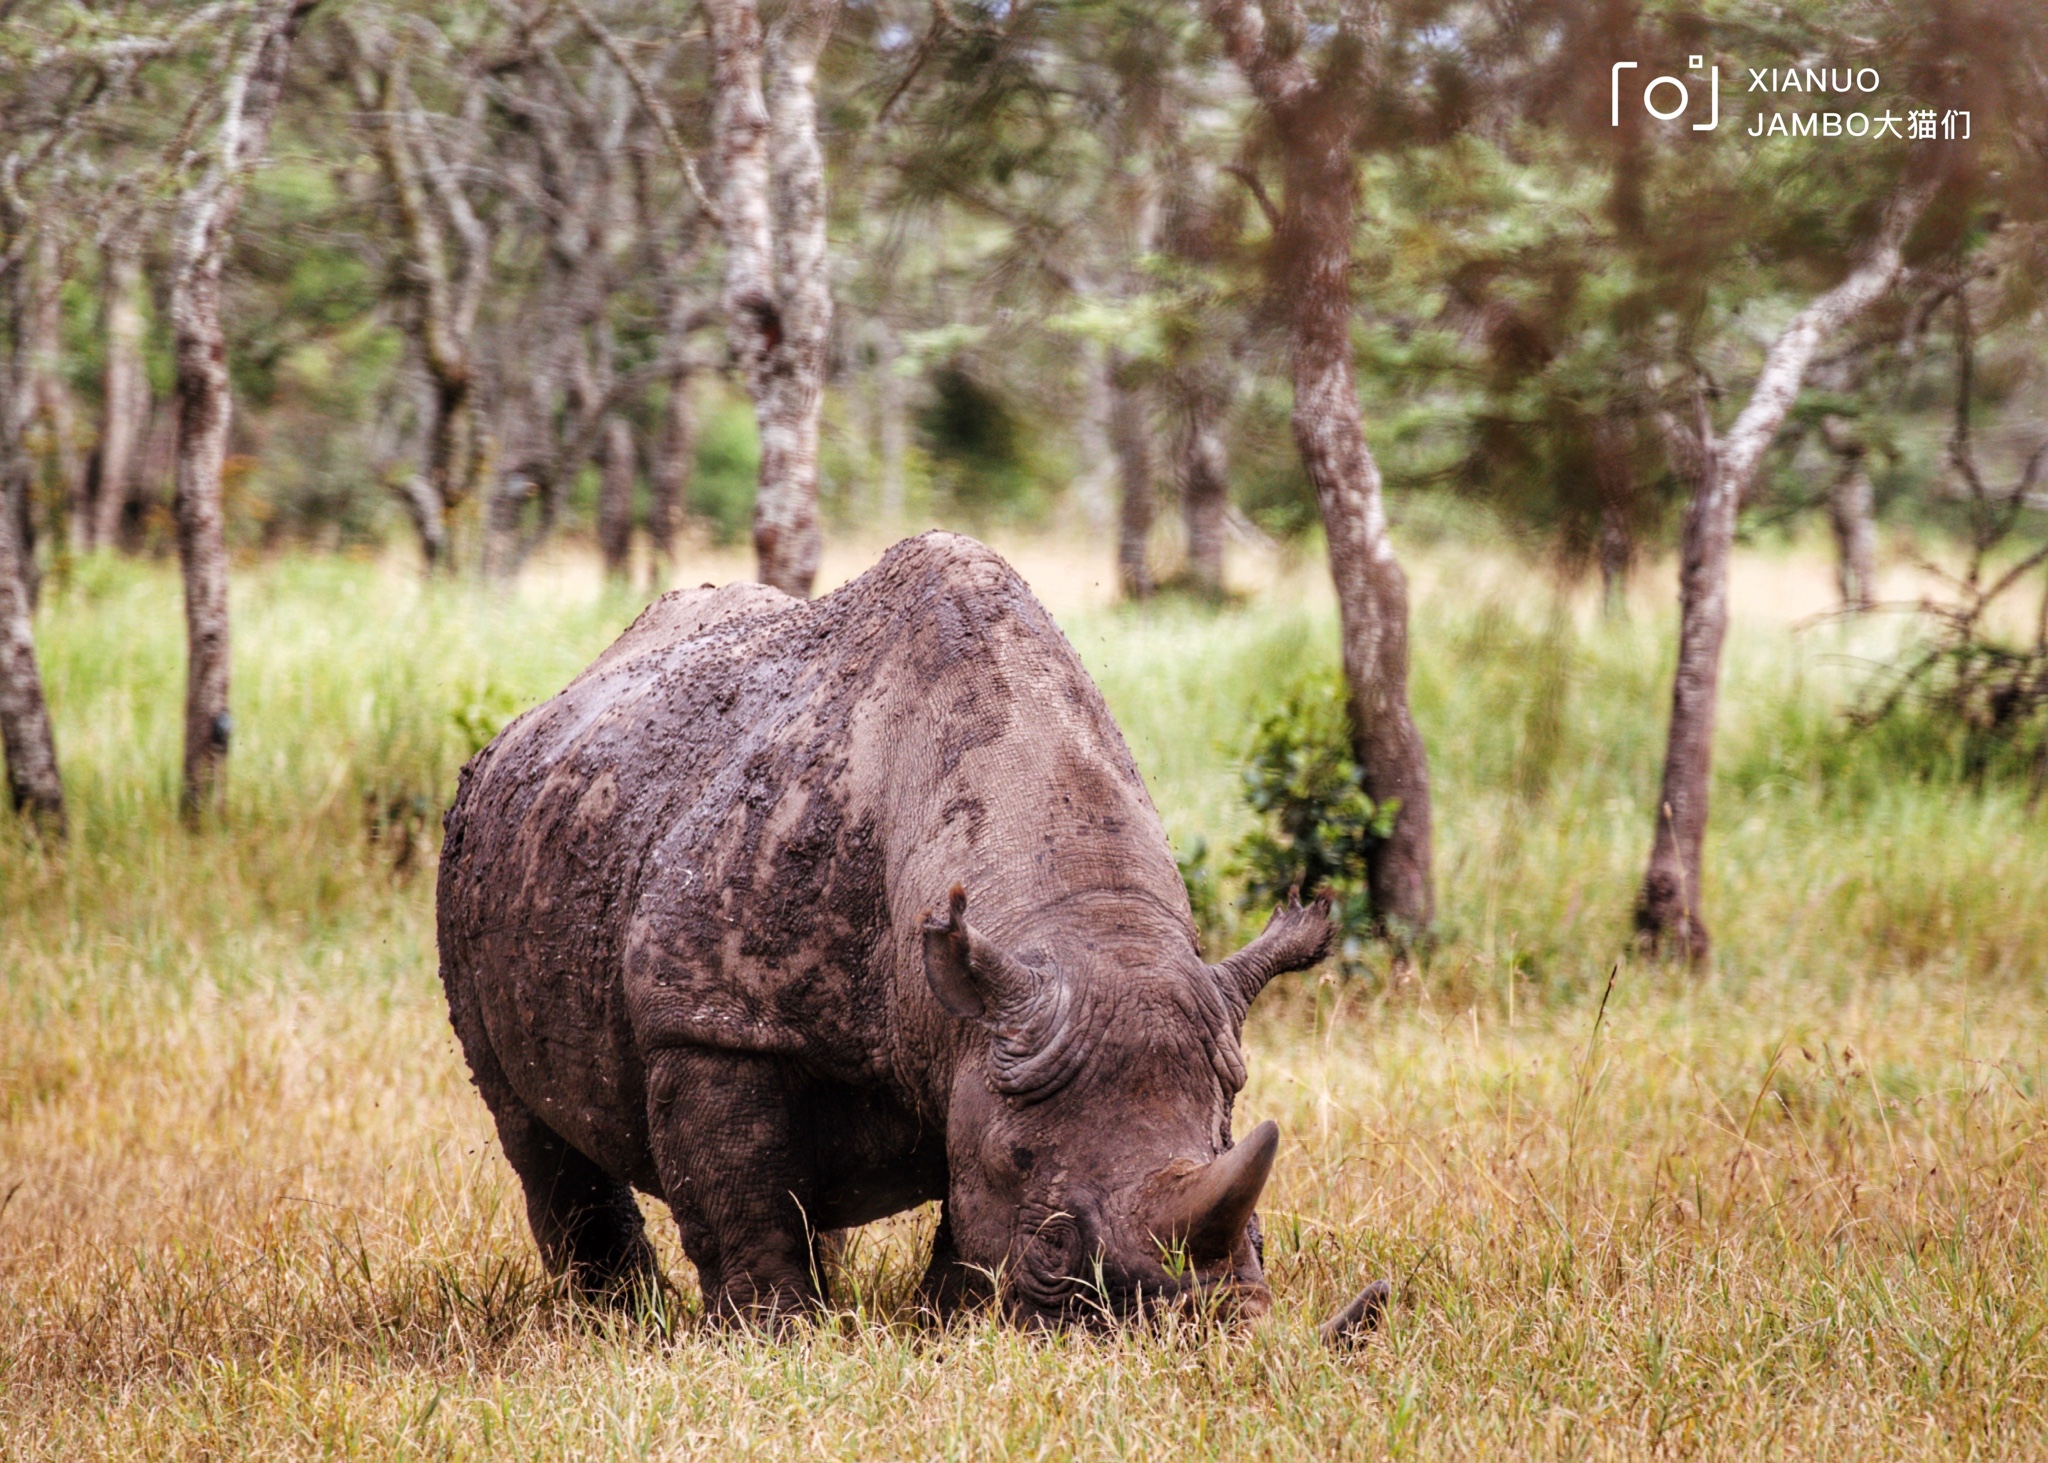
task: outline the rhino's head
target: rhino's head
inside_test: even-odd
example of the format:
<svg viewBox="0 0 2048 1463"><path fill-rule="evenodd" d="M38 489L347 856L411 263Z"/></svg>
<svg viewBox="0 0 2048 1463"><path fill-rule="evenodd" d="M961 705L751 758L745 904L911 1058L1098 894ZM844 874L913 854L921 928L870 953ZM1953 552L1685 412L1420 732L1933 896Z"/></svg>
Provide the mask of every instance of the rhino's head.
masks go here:
<svg viewBox="0 0 2048 1463"><path fill-rule="evenodd" d="M1240 1314L1260 1314L1271 1300L1248 1226L1278 1146L1278 1127L1267 1121L1230 1146L1230 1103L1246 1077L1238 1037L1249 1003L1274 975L1310 966L1324 955L1330 936L1327 902L1288 901L1257 940L1221 965L1206 965L1190 950L1097 950L1088 958L1119 963L1116 979L1082 979L1048 959L1007 952L975 932L965 920L966 894L956 886L948 910L925 923L924 954L929 985L947 1010L986 1028L986 1061L963 1063L953 1089L948 1128L948 1223L959 1260L1001 1278L1005 1305L1021 1320L1040 1322L1129 1315L1210 1297Z"/></svg>

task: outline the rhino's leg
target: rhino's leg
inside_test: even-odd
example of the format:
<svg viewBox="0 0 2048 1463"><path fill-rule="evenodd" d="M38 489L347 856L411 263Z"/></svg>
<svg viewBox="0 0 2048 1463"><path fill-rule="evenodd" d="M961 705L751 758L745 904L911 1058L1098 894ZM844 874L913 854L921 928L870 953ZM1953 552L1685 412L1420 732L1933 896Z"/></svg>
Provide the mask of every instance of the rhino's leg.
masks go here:
<svg viewBox="0 0 2048 1463"><path fill-rule="evenodd" d="M630 1186L609 1174L555 1132L517 1096L503 1072L465 980L448 981L451 1017L477 1087L494 1119L505 1155L522 1183L530 1225L549 1272L568 1275L573 1286L587 1299L616 1303L626 1301L660 1283L658 1264Z"/></svg>
<svg viewBox="0 0 2048 1463"><path fill-rule="evenodd" d="M934 1235L932 1252L918 1291L920 1305L943 1321L963 1309L980 1303L993 1293L989 1278L984 1270L966 1265L960 1258L946 1207L942 1204L939 1224Z"/></svg>
<svg viewBox="0 0 2048 1463"><path fill-rule="evenodd" d="M510 1108L491 1103L504 1151L523 1184L529 1222L550 1273L567 1274L576 1290L587 1299L611 1303L627 1303L659 1285L658 1265L630 1186L599 1167L513 1098Z"/></svg>
<svg viewBox="0 0 2048 1463"><path fill-rule="evenodd" d="M649 1133L659 1174L687 1254L698 1270L707 1314L717 1321L774 1325L823 1305L821 1238L808 1218L816 1190L814 1147L806 1112L803 1078L775 1059L709 1050L671 1049L652 1055L648 1063Z"/></svg>

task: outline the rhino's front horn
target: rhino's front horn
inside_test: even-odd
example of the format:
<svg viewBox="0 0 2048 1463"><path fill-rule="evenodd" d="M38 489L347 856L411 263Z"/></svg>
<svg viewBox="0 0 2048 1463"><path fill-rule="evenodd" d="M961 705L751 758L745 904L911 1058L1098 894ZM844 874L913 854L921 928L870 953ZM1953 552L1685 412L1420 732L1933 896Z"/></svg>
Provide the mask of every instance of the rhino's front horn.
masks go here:
<svg viewBox="0 0 2048 1463"><path fill-rule="evenodd" d="M1188 1258L1198 1263L1227 1259L1250 1218L1271 1171L1279 1140L1278 1124L1268 1119L1224 1154L1180 1177L1154 1205L1148 1221L1155 1240L1172 1247L1184 1247Z"/></svg>

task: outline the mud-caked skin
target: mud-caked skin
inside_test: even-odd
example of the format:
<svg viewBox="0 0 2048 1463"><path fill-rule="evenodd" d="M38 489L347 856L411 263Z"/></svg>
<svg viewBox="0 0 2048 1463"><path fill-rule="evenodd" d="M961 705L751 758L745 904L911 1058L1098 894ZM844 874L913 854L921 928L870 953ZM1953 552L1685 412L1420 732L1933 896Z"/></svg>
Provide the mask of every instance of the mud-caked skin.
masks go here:
<svg viewBox="0 0 2048 1463"><path fill-rule="evenodd" d="M1096 688L1048 615L1005 562L973 540L936 532L896 545L869 574L812 603L752 584L667 594L557 697L520 717L465 768L447 828L437 896L441 965L455 1030L517 1174L544 1259L592 1295L621 1294L655 1276L633 1189L668 1202L712 1314L765 1320L821 1301L817 1237L935 1199L945 1201L924 1294L942 1312L999 1284L1010 1312L1030 1321L1133 1313L1159 1301L1214 1294L1253 1314L1270 1302L1248 1223L1278 1135L1269 1123L1231 1146L1231 1101L1245 1078L1238 1033L1249 1001L1270 977L1320 959L1330 934L1323 906L1289 904L1255 943L1219 966L1201 961L1183 882L1137 769Z"/></svg>

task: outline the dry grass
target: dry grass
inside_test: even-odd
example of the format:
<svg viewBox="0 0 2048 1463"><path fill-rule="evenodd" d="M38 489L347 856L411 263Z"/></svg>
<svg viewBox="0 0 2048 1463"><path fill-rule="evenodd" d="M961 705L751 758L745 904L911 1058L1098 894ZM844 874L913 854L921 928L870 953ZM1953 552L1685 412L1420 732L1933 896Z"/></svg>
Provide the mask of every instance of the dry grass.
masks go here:
<svg viewBox="0 0 2048 1463"><path fill-rule="evenodd" d="M1265 1216L1278 1313L1258 1331L1028 1337L984 1321L924 1334L901 1316L928 1215L875 1226L846 1261L844 1314L781 1342L703 1334L689 1322L689 1270L657 1221L682 1314L621 1324L570 1307L540 1275L514 1186L455 1054L434 980L427 836L405 809L440 798L465 746L463 710L546 694L610 636L632 607L574 592L570 570L514 602L416 593L372 566L284 564L240 580L236 800L227 827L187 836L168 817L177 707L175 588L163 574L99 568L56 600L43 625L80 836L62 859L0 852L0 1455L1019 1457L1752 1454L2035 1455L2048 1447L2043 955L2048 946L2048 837L2018 792L1917 784L1895 767L1815 786L1800 751L1840 687L1826 646L1754 620L1738 635L1710 885L1721 952L1705 978L1617 961L1662 720L1661 626L1559 628L1540 606L1451 597L1474 574L1430 563L1416 691L1439 769L1446 939L1413 981L1306 982L1268 998L1254 1018L1246 1118L1277 1116L1287 1137ZM1235 614L1168 606L1139 616L1089 608L1087 573L1067 570L1069 623L1128 730L1176 839L1233 834L1232 745L1280 666L1328 655L1328 614L1314 582L1287 581ZM1402 1293L1385 1334L1349 1357L1319 1350L1312 1324L1367 1277L1388 1274Z"/></svg>

